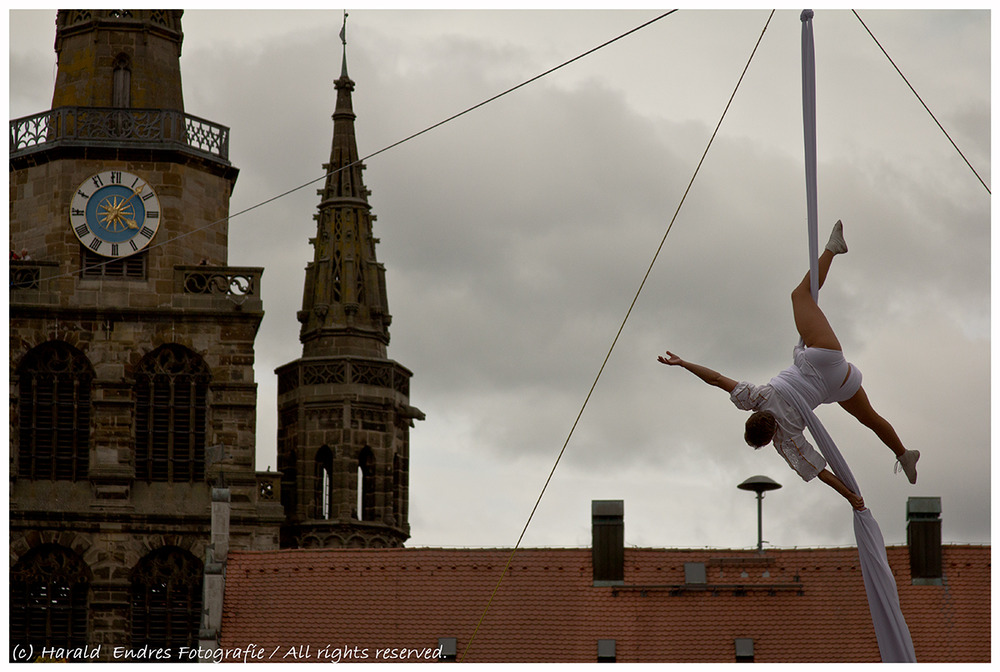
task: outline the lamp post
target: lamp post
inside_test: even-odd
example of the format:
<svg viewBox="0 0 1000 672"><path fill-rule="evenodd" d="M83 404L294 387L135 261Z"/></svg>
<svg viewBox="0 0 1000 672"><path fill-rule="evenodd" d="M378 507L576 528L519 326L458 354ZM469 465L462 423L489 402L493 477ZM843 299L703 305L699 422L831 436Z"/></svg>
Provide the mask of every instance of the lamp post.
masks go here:
<svg viewBox="0 0 1000 672"><path fill-rule="evenodd" d="M749 478L737 486L739 489L756 492L757 499L758 529L758 553L763 553L762 526L762 501L764 492L778 489L782 487L779 483L763 475L757 475Z"/></svg>

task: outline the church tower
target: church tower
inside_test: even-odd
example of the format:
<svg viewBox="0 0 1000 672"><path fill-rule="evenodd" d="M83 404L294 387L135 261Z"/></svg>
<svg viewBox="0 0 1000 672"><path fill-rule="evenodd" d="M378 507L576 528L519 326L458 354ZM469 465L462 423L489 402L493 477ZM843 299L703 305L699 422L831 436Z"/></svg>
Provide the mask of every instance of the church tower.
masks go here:
<svg viewBox="0 0 1000 672"><path fill-rule="evenodd" d="M278 369L278 462L282 477L281 492L287 518L280 543L285 547L397 547L409 537L408 500L409 427L424 415L409 405L410 370L387 358L389 318L384 267L377 261L372 226L375 217L371 212L356 143L352 97L355 84L347 74L346 40L342 70L334 85L337 93L332 147L324 189L320 190L313 260L306 267L302 310L298 314L302 357Z"/></svg>
<svg viewBox="0 0 1000 672"><path fill-rule="evenodd" d="M229 161L229 128L185 113L180 72L182 10L60 10L56 16L57 76L50 110L10 122L10 606L11 649L47 658L111 657L114 647L146 652L197 646L202 618L203 577L226 558L222 534L213 539L213 510L217 533L228 527L230 547L251 549L277 547L282 518L277 474L255 472L255 422L254 341L262 318L261 269L228 265L228 203L239 172Z"/></svg>

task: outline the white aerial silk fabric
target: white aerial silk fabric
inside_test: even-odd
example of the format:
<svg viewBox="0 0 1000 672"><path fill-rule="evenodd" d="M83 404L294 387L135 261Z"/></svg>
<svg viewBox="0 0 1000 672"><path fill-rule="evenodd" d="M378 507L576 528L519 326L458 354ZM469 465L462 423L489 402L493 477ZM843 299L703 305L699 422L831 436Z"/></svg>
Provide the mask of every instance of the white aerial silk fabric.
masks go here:
<svg viewBox="0 0 1000 672"><path fill-rule="evenodd" d="M912 640L900 607L896 584L887 560L884 538L870 509L854 512L854 525L862 573L881 658L884 663L916 662ZM802 15L802 54L803 110L805 144L809 257L812 297L818 301L818 218L817 193L815 85L815 68L811 10L803 10ZM805 390L797 390L794 381L775 378L770 383L778 393L799 411L831 470L853 492L860 494L860 490L845 460L806 399Z"/></svg>

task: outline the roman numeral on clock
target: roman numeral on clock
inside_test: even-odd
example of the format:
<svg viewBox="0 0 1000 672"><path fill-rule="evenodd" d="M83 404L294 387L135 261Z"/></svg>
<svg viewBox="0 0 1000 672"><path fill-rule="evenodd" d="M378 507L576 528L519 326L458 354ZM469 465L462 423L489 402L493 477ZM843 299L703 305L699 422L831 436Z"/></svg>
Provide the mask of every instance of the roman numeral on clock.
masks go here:
<svg viewBox="0 0 1000 672"><path fill-rule="evenodd" d="M103 241L95 237L89 246L94 252L98 251L101 246Z"/></svg>
<svg viewBox="0 0 1000 672"><path fill-rule="evenodd" d="M143 226L138 233L149 239L151 239L155 232L147 226Z"/></svg>
<svg viewBox="0 0 1000 672"><path fill-rule="evenodd" d="M78 237L83 237L90 231L85 223L75 228L75 231Z"/></svg>

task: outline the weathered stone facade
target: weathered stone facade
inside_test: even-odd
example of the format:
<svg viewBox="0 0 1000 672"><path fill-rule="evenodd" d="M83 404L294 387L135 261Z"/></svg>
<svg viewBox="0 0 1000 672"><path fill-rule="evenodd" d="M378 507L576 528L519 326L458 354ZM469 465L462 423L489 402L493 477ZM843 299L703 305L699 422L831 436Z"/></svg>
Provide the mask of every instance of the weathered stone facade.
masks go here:
<svg viewBox="0 0 1000 672"><path fill-rule="evenodd" d="M184 114L180 93L180 13L173 10L63 10L57 19L59 64L53 110L11 123L9 248L21 258L11 260L10 325L10 563L12 570L12 644L45 645L43 630L69 631L64 646L100 646L100 660L114 660L114 648L175 647L184 642L197 644L204 568L223 560L211 538L212 489L227 491L230 499L229 547L245 549L277 548L282 519L279 474L255 472L256 386L254 379L254 340L263 315L260 268L228 267L228 203L238 172L228 161L228 129ZM145 248L128 258L102 257L84 248L70 224L70 201L89 177L108 170L141 176L159 198L158 229ZM126 81L133 106L113 107L112 88ZM170 626L181 635L165 633L163 619L189 619ZM183 601L184 616L164 615ZM59 608L38 609L48 599Z"/></svg>

